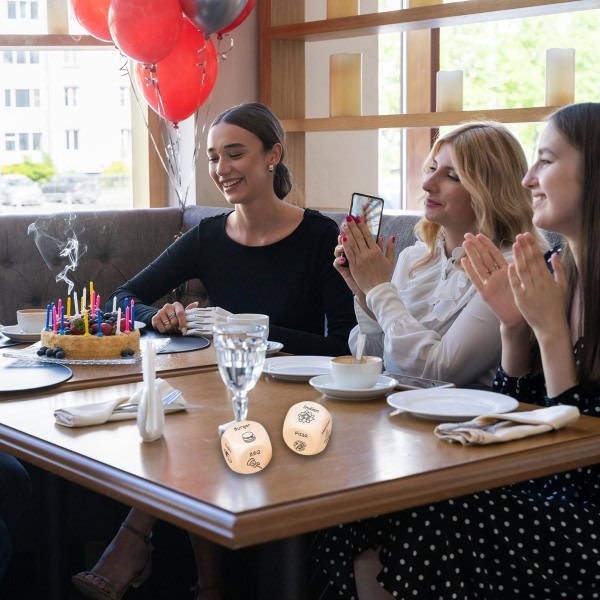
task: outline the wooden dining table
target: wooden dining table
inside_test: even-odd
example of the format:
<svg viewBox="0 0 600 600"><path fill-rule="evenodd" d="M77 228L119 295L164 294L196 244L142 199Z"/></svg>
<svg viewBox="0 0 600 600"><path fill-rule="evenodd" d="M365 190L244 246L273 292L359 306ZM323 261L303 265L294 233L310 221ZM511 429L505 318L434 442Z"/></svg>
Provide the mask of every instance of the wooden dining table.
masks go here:
<svg viewBox="0 0 600 600"><path fill-rule="evenodd" d="M1 405L0 448L67 479L145 510L229 548L239 548L353 520L407 508L597 462L600 444L600 419L581 416L575 424L558 431L503 444L467 447L442 441L433 435L434 422L403 414L390 417L391 409L384 398L368 401L328 400L306 383L277 381L264 374L250 395L249 418L260 422L269 434L273 449L272 462L262 471L246 476L231 471L222 455L217 425L232 419L231 398L217 371L171 377L167 381L182 392L190 408L166 416L164 436L154 443L141 442L135 419L82 428L57 426L53 414L57 408L98 402L133 393L139 384L131 383L55 393L37 398L4 400ZM328 409L333 419L332 437L325 451L313 456L298 455L285 445L282 434L283 421L291 405L314 400Z"/></svg>
<svg viewBox="0 0 600 600"><path fill-rule="evenodd" d="M391 416L392 409L383 398L365 401L327 399L306 382L279 381L264 373L249 395L249 419L262 423L270 437L274 455L266 469L247 476L231 471L222 455L218 425L233 418L230 394L215 369L174 375L166 373L167 382L182 391L189 408L166 416L164 435L153 443L142 442L134 419L81 428L69 428L56 424L53 414L57 408L96 403L135 393L140 384L125 377L98 385L60 387L37 395L2 395L0 406L0 449L54 474L126 504L140 508L179 527L234 550L280 540L292 540L303 534L342 523L405 509L597 462L600 444L600 419L581 416L574 424L555 432L502 444L466 447L440 440L432 433L436 423L406 414ZM322 453L312 456L299 455L286 446L282 434L283 423L290 406L309 401L319 402L331 413L333 424L330 442ZM521 404L523 411L533 407Z"/></svg>

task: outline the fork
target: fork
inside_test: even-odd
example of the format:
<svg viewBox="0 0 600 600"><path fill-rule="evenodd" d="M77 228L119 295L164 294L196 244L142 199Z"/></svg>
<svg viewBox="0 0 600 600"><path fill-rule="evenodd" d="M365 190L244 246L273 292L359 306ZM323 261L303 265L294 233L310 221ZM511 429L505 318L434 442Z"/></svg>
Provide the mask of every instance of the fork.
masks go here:
<svg viewBox="0 0 600 600"><path fill-rule="evenodd" d="M138 407L138 403L127 403L120 405L114 409L113 413L124 412L136 412ZM162 399L162 403L163 407L171 404L183 393L179 390L173 390Z"/></svg>

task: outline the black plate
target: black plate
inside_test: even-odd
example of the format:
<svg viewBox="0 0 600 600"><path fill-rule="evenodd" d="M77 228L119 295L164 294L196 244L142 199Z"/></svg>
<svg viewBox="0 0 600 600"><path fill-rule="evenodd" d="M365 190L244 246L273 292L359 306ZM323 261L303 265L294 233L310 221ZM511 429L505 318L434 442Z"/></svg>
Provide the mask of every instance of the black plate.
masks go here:
<svg viewBox="0 0 600 600"><path fill-rule="evenodd" d="M16 392L43 388L58 384L69 380L72 376L72 370L65 365L46 363L37 363L25 364L19 360L0 362L0 392Z"/></svg>
<svg viewBox="0 0 600 600"><path fill-rule="evenodd" d="M156 352L158 354L163 354L185 352L199 350L207 347L210 345L210 341L206 338L199 336L171 336L167 334L163 334L153 331L147 331L144 335L144 339L161 339L170 338L171 340L165 347Z"/></svg>

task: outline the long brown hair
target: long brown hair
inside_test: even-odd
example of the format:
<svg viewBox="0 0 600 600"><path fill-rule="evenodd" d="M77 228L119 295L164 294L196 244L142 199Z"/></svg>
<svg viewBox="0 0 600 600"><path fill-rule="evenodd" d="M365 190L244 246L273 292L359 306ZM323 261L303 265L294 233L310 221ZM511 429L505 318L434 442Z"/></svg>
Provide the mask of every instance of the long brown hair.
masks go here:
<svg viewBox="0 0 600 600"><path fill-rule="evenodd" d="M584 343L578 354L580 380L595 386L600 385L600 316L597 309L597 303L600 296L600 103L582 103L568 106L560 109L551 115L550 120L573 147L581 153L583 177L579 239L579 263L577 269L566 242L561 258L567 270L572 293L577 283L581 281L582 296L581 321L584 331Z"/></svg>
<svg viewBox="0 0 600 600"><path fill-rule="evenodd" d="M541 247L546 247L543 238L532 224L533 214L531 192L523 187L521 182L528 169L526 157L518 140L504 125L493 121L474 121L464 123L437 139L423 164L423 170L425 174L443 146L447 147L456 173L461 183L470 195L478 231L486 235L499 247L506 248L513 243L518 233L532 231L538 238ZM434 257L437 239L442 227L423 218L416 224L415 233L428 246L429 254L410 267L410 273L430 262Z"/></svg>

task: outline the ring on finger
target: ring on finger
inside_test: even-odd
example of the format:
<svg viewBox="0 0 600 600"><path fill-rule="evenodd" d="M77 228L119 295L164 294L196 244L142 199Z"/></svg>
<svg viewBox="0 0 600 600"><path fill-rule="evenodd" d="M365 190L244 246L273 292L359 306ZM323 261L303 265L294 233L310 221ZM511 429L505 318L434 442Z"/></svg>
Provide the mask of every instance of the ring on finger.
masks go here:
<svg viewBox="0 0 600 600"><path fill-rule="evenodd" d="M173 312L169 314L168 313L167 317L169 320L176 316L176 314L177 313Z"/></svg>
<svg viewBox="0 0 600 600"><path fill-rule="evenodd" d="M167 325L171 322L168 320L162 320L163 325Z"/></svg>

